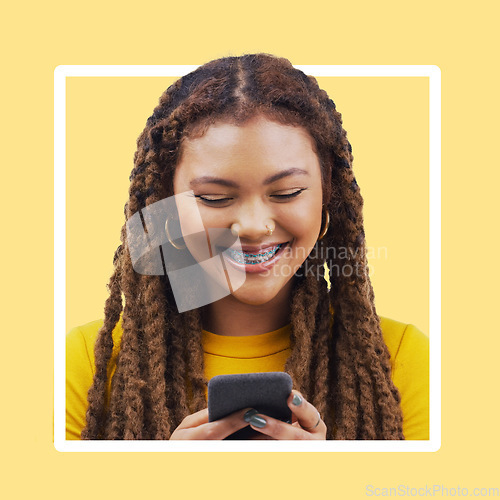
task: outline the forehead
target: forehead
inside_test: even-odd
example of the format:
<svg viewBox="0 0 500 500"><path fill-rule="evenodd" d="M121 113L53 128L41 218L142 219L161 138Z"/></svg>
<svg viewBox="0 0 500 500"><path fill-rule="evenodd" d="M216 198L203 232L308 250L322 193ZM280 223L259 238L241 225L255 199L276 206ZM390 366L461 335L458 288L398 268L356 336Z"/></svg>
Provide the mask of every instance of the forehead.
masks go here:
<svg viewBox="0 0 500 500"><path fill-rule="evenodd" d="M319 163L315 150L314 140L306 130L299 126L284 125L261 117L256 117L238 126L227 122L217 122L207 128L201 136L196 135L184 139L181 150L181 157L176 169L175 178L178 180L201 175L246 175L248 179L254 179L261 176L266 177L283 169L296 168L306 170L312 175L319 175Z"/></svg>

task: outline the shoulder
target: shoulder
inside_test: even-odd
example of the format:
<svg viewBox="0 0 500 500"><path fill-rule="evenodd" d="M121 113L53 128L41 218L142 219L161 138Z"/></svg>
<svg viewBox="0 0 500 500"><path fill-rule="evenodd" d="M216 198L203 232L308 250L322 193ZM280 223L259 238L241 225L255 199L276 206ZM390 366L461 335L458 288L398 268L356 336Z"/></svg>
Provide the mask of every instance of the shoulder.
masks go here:
<svg viewBox="0 0 500 500"><path fill-rule="evenodd" d="M87 360L93 368L95 359L94 356L94 347L100 330L103 325L103 319L99 319L74 328L67 334L66 341L66 355L67 365L73 362L76 364L83 359ZM118 352L122 334L121 317L112 334L114 347L112 358L115 358Z"/></svg>
<svg viewBox="0 0 500 500"><path fill-rule="evenodd" d="M391 355L392 378L401 395L401 406L403 414L403 431L406 439L429 439L429 338L413 325L398 322L381 316L380 321L383 337Z"/></svg>
<svg viewBox="0 0 500 500"><path fill-rule="evenodd" d="M384 340L389 350L391 357L391 363L395 368L395 365L406 359L408 355L415 357L428 356L429 342L428 337L412 324L406 324L384 317L380 317L380 324Z"/></svg>
<svg viewBox="0 0 500 500"><path fill-rule="evenodd" d="M99 331L103 324L103 320L97 320L74 328L67 334L66 341L66 350L67 364L74 360L75 356L80 359L85 358L90 361L93 357L93 348Z"/></svg>
<svg viewBox="0 0 500 500"><path fill-rule="evenodd" d="M92 384L95 370L94 346L100 330L103 324L103 320L96 320L81 326L73 328L67 335L66 340L66 439L72 440L79 439L86 422L87 396L88 391ZM113 331L113 341L114 345L111 366L115 365L121 339L122 331L120 320Z"/></svg>

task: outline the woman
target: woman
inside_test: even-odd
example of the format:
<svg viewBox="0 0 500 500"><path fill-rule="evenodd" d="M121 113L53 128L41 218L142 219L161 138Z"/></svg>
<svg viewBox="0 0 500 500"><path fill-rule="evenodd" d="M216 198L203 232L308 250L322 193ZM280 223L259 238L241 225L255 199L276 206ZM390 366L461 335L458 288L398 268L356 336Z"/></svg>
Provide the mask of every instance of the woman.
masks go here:
<svg viewBox="0 0 500 500"><path fill-rule="evenodd" d="M249 424L265 439L428 439L428 346L426 338L414 327L377 317L366 262L361 195L353 173L351 148L334 103L316 83L283 59L259 54L214 60L177 81L164 94L139 139L125 213L128 223L122 227L122 244L116 251L103 322L95 322L72 331L68 338L67 426L69 439L222 439ZM130 238L131 221L145 218L148 209L174 196L177 206L195 207L208 237L218 227L237 237L241 247L229 253L224 274L230 283L238 269L245 278L225 296L184 311L168 276L138 271ZM285 370L292 377L294 389L288 400L294 424L277 421L246 408L217 422L208 422L206 382L216 374ZM165 229L172 250L187 250L199 263L190 237L194 218L179 211L179 229L185 240L183 244L171 236L174 221L167 218ZM170 259L163 254L163 264L168 271ZM323 277L326 264L331 289Z"/></svg>

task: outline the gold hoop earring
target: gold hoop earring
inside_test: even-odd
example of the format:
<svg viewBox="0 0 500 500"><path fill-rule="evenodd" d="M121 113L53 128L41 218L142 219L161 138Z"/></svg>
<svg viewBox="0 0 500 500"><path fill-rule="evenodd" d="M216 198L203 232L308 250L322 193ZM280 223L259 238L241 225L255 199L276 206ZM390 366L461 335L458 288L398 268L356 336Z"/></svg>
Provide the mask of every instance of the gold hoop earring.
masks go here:
<svg viewBox="0 0 500 500"><path fill-rule="evenodd" d="M165 224L165 229L168 241L173 247L179 250L185 249L186 247L186 245L181 246L174 243L170 235L169 229L168 228L168 224L169 220L167 217Z"/></svg>
<svg viewBox="0 0 500 500"><path fill-rule="evenodd" d="M323 205L323 210L325 213L325 225L322 229L318 238L318 241L322 240L323 238L326 234L329 228L330 220L330 216L328 210Z"/></svg>

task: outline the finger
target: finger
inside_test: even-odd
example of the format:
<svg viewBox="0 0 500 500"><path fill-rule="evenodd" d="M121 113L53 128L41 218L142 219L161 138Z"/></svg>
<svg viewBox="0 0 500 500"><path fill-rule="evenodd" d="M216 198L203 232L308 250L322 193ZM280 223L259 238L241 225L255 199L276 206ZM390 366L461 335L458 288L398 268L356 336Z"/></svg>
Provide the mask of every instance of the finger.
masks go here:
<svg viewBox="0 0 500 500"><path fill-rule="evenodd" d="M207 422L195 427L185 430L184 432L189 433L189 439L198 440L220 440L225 438L237 431L247 426L249 424L244 420L244 416L248 409L241 410L223 418L213 422Z"/></svg>
<svg viewBox="0 0 500 500"><path fill-rule="evenodd" d="M317 433L321 434L326 433L326 427L319 413L314 406L305 399L299 392L294 390L290 395L288 399L288 405L292 411L301 427L311 433Z"/></svg>
<svg viewBox="0 0 500 500"><path fill-rule="evenodd" d="M302 440L321 439L320 434L313 434L306 431L299 426L293 425L262 414L256 414L251 417L249 423L253 429L273 439L280 440Z"/></svg>
<svg viewBox="0 0 500 500"><path fill-rule="evenodd" d="M208 408L199 411L193 414L186 416L178 427L178 429L183 429L187 428L196 427L208 422Z"/></svg>

